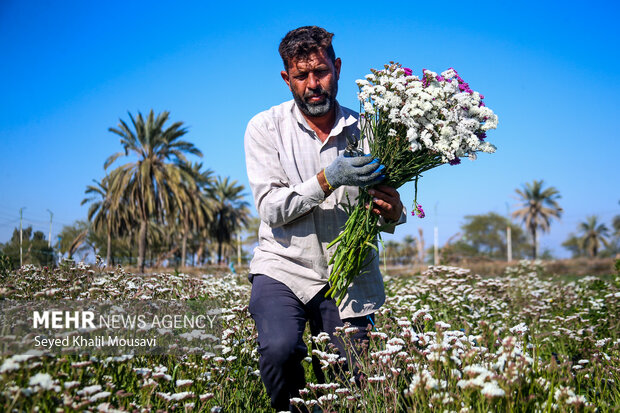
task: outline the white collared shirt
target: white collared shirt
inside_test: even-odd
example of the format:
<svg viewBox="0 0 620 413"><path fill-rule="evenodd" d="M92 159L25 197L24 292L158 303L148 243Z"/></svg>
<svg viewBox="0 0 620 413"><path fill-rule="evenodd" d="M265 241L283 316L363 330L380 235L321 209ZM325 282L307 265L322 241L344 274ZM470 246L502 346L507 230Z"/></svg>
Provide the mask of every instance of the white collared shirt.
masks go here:
<svg viewBox="0 0 620 413"><path fill-rule="evenodd" d="M286 284L303 303L308 302L327 284L331 268L328 263L337 246L327 249L327 245L338 236L348 217L342 205L347 203L346 193L354 206L359 191L358 187L344 186L338 188L326 198L316 176L321 170L331 164L347 145L347 136L359 136L358 115L352 110L336 105L336 120L328 137L323 143L309 126L295 103L291 100L260 113L251 119L245 132L245 151L247 172L256 207L260 217L259 241L249 268L252 274L263 274ZM383 281L380 273L376 251L371 250L372 260L367 268L368 272L355 279L340 307L341 318L362 316L374 312L384 303L385 297ZM384 229L392 232L394 227L390 224ZM405 222L404 211L399 222Z"/></svg>

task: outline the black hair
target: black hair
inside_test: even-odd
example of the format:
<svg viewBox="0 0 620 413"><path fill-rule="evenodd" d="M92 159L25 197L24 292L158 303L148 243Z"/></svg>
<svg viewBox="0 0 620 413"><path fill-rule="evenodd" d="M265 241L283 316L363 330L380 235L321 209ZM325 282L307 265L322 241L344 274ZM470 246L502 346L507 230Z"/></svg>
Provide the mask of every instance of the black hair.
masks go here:
<svg viewBox="0 0 620 413"><path fill-rule="evenodd" d="M336 58L334 50L331 42L334 34L328 32L324 29L316 26L305 26L289 31L282 40L279 46L279 52L284 64L285 70L288 71L290 62L295 59L302 59L307 57L312 53L317 52L321 49L325 51L328 57L334 63Z"/></svg>

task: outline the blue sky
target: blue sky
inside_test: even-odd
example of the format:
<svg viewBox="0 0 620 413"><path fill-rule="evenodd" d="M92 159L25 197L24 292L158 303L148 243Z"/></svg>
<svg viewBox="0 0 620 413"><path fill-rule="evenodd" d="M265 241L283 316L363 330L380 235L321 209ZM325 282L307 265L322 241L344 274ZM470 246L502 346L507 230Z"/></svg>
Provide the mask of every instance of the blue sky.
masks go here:
<svg viewBox="0 0 620 413"><path fill-rule="evenodd" d="M420 74L423 67L439 72L453 66L474 90L484 93L487 105L499 115L499 129L489 132L489 140L498 146L498 152L455 167L444 166L426 173L420 182L418 199L428 213L425 219L412 218L387 239L400 239L423 228L428 246L432 242L433 226L438 225L441 244L457 232L465 214L504 213L515 207L514 190L537 178L560 190L564 215L540 241L560 258L568 254L559 244L589 215L596 214L609 225L612 217L620 213L618 99L620 88L616 72L620 62L619 8L616 2L521 2L503 5L496 1L422 3L336 2L331 4L294 2L142 2L26 1L4 0L0 2L1 97L0 104L0 184L0 242L6 241L19 223L19 209L24 206L24 223L48 233L50 209L54 214L54 235L65 225L86 217L87 206L80 206L86 186L104 177L103 163L109 155L121 149L117 136L107 131L129 112L170 111L172 121L183 121L190 131L186 137L205 153L201 161L218 175L229 176L247 187L243 149L243 133L252 115L291 98L280 76L281 64L277 51L279 41L289 29L315 23L335 33L334 48L343 61L338 100L346 106L357 108L355 80L392 59ZM410 208L414 189L410 183L401 189L402 200Z"/></svg>

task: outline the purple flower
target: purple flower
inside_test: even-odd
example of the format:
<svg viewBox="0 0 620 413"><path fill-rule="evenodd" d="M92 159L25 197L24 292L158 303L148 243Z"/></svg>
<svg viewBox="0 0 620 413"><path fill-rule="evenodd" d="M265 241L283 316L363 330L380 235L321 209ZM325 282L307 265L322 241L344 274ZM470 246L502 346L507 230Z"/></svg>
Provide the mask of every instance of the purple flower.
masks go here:
<svg viewBox="0 0 620 413"><path fill-rule="evenodd" d="M437 81L441 82L444 81L444 77L443 77L440 75L439 75L436 77Z"/></svg>
<svg viewBox="0 0 620 413"><path fill-rule="evenodd" d="M484 140L486 137L486 132L482 131L481 132L477 132L475 133L479 139L480 141L484 141Z"/></svg>
<svg viewBox="0 0 620 413"><path fill-rule="evenodd" d="M414 209L411 214L413 215L411 216L416 216L416 214L419 218L423 218L425 217L425 213L423 209L421 204L415 203L414 208Z"/></svg>
<svg viewBox="0 0 620 413"><path fill-rule="evenodd" d="M412 74L412 70L409 68L403 68L404 72L406 76L411 76Z"/></svg>
<svg viewBox="0 0 620 413"><path fill-rule="evenodd" d="M457 165L461 163L461 161L459 157L456 157L448 162L450 163L448 164L453 165Z"/></svg>
<svg viewBox="0 0 620 413"><path fill-rule="evenodd" d="M481 100L484 99L484 95L480 94L480 98Z"/></svg>

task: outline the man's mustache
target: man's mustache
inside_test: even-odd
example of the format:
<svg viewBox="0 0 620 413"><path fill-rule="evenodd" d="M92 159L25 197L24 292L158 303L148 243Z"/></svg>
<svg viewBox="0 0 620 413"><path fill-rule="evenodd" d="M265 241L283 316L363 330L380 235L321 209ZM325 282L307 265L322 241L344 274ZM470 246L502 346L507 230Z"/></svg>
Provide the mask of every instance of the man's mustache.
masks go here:
<svg viewBox="0 0 620 413"><path fill-rule="evenodd" d="M330 98L331 94L326 90L322 88L318 88L320 89L314 89L304 93L303 97L306 103L311 103L307 100L313 97L322 96L326 98Z"/></svg>

